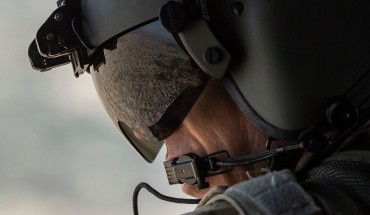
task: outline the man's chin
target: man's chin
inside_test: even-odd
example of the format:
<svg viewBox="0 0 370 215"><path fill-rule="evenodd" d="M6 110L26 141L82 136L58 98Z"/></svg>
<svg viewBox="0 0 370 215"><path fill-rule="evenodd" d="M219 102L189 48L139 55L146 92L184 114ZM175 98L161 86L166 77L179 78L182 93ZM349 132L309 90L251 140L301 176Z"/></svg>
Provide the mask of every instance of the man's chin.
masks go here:
<svg viewBox="0 0 370 215"><path fill-rule="evenodd" d="M199 190L198 191L195 185L182 184L181 186L182 188L183 193L184 193L195 198L201 199L206 194L210 188Z"/></svg>

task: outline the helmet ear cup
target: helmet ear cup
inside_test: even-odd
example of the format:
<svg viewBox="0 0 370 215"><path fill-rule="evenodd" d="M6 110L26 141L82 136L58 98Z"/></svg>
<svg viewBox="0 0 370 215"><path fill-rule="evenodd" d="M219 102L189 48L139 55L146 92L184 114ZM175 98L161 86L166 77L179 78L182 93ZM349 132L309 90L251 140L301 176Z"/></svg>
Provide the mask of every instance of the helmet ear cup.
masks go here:
<svg viewBox="0 0 370 215"><path fill-rule="evenodd" d="M335 129L342 129L347 128L354 125L358 121L359 115L358 110L351 102L346 99L342 98L338 98L329 104L326 110L326 119L329 124Z"/></svg>

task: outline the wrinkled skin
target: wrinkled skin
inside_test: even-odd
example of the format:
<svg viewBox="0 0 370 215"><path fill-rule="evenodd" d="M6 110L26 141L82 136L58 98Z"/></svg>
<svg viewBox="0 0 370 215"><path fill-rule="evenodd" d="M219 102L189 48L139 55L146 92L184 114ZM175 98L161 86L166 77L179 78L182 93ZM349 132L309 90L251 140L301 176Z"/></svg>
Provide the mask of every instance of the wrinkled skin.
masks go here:
<svg viewBox="0 0 370 215"><path fill-rule="evenodd" d="M202 156L222 150L227 150L231 156L236 156L245 155L265 150L265 143L268 137L253 125L243 114L238 108L224 89L214 81L210 81L206 88L176 132L164 141L167 148L166 160L170 160L181 155L192 152ZM253 175L258 175L262 167L266 168L266 163L262 162L254 165L234 168L231 173L219 175L207 178L211 186L222 185L231 185L248 179L246 172L247 170ZM197 191L195 186L185 184L182 186L183 192L194 197L200 198L209 190L207 189Z"/></svg>

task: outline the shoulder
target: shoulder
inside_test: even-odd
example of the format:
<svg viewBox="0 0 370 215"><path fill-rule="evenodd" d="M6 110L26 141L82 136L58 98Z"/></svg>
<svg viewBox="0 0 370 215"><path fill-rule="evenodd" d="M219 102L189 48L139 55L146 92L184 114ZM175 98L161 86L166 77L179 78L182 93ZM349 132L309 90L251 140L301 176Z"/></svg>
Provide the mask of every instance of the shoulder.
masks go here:
<svg viewBox="0 0 370 215"><path fill-rule="evenodd" d="M220 201L215 201L205 205L197 208L197 209L192 212L184 214L185 215L226 215L224 214L231 215L240 215L231 204L226 201L218 200Z"/></svg>
<svg viewBox="0 0 370 215"><path fill-rule="evenodd" d="M293 173L288 170L283 170L269 173L251 180L245 181L230 187L222 194L216 195L201 207L198 208L193 212L186 215L211 215L225 214L236 215L259 214L272 214L289 215L298 214L307 215L320 214L320 208L317 207L310 195L305 192L296 181Z"/></svg>
<svg viewBox="0 0 370 215"><path fill-rule="evenodd" d="M367 214L370 209L370 144L369 131L365 129L365 131L351 139L339 150L326 159L319 165L307 171L305 178L301 183L301 185L306 191L312 195L323 210L328 214Z"/></svg>

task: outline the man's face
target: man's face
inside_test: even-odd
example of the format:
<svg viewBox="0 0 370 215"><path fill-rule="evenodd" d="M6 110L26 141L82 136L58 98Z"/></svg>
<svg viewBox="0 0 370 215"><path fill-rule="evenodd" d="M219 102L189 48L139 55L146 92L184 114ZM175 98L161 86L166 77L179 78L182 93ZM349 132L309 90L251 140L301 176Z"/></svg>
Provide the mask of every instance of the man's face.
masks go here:
<svg viewBox="0 0 370 215"><path fill-rule="evenodd" d="M267 138L264 134L252 125L244 116L223 88L215 82L211 81L208 85L187 116L175 133L165 140L165 144L167 148L166 161L190 152L202 156L222 150L227 150L232 157L249 154L263 149L263 144ZM231 185L247 179L246 171L258 171L257 165L247 167L235 167L231 173L219 175L207 178L210 186L225 185ZM208 189L197 191L195 186L184 184L182 188L184 193L201 199Z"/></svg>

